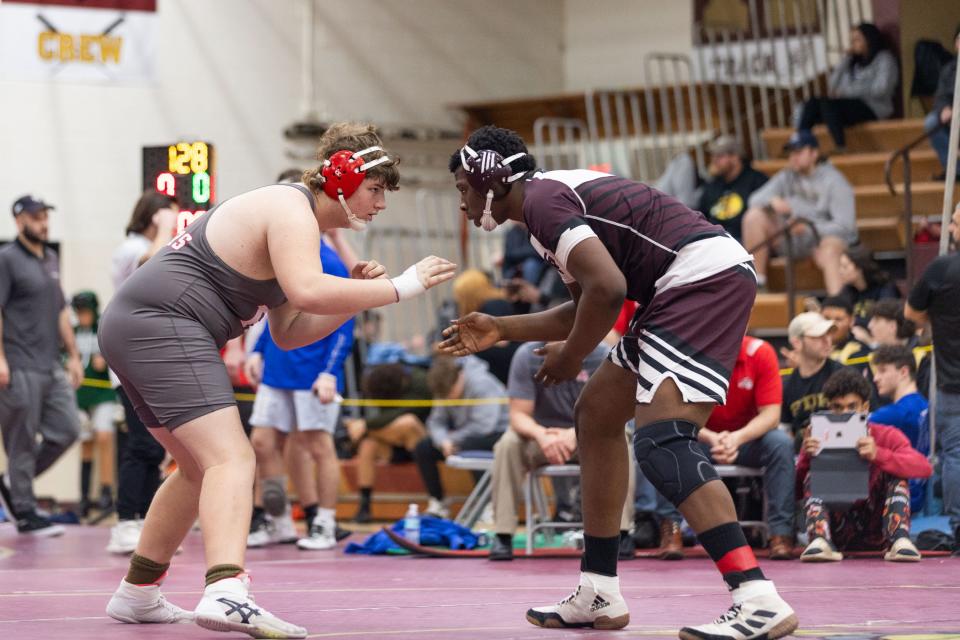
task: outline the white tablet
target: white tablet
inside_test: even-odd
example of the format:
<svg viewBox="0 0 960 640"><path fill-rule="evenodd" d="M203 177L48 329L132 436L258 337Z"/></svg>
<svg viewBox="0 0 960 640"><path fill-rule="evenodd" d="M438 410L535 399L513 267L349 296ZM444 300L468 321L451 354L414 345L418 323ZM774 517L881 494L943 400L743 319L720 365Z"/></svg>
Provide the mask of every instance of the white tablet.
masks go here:
<svg viewBox="0 0 960 640"><path fill-rule="evenodd" d="M811 417L811 436L819 441L822 449L857 449L857 441L868 435L867 420L867 414L855 413L840 414L824 413L814 413Z"/></svg>

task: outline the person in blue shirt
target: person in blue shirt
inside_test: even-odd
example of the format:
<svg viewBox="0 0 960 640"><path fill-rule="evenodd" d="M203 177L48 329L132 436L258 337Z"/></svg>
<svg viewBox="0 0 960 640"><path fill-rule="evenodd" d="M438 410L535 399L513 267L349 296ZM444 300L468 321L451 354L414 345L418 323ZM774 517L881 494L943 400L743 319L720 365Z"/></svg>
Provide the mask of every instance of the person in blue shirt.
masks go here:
<svg viewBox="0 0 960 640"><path fill-rule="evenodd" d="M263 505L262 509L255 509L247 545L255 547L277 542L296 542L301 549L310 550L330 549L336 545L335 509L340 470L333 437L339 418L341 396L344 388L344 362L352 351L354 320L350 319L325 338L297 349L284 351L274 343L269 330L262 331L245 366L247 377L258 386L250 421L253 427L251 439L256 455ZM302 502L308 525L308 535L298 540L285 490L287 481L282 454L289 434L297 439L295 449L308 452L317 468L315 474L311 463L304 473L295 455L289 469ZM323 238L320 256L325 274L350 278L348 267L328 241L333 240L345 255L348 262L356 261L349 247L336 236ZM316 478L316 489L309 482Z"/></svg>
<svg viewBox="0 0 960 640"><path fill-rule="evenodd" d="M928 402L918 391L916 380L916 359L911 349L901 345L883 345L873 352L872 359L875 385L880 396L889 397L893 402L874 411L870 417L871 422L896 427L906 435L912 447L925 455L930 455L930 439L928 417ZM923 508L926 491L926 479L910 479L911 511L915 513Z"/></svg>

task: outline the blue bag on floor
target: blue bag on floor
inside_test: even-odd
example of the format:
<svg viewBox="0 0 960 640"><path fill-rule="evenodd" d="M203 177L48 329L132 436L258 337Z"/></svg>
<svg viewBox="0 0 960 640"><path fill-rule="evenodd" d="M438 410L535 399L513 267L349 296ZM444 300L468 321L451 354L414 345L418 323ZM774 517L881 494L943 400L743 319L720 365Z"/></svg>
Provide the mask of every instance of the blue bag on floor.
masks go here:
<svg viewBox="0 0 960 640"><path fill-rule="evenodd" d="M470 550L478 546L480 538L469 529L446 519L423 516L420 520L420 545L442 547L456 550ZM362 543L350 543L344 548L345 553L374 555L385 554L391 551L401 549L384 532L377 532L369 537ZM402 535L404 527L404 521L400 520L391 525L391 530Z"/></svg>

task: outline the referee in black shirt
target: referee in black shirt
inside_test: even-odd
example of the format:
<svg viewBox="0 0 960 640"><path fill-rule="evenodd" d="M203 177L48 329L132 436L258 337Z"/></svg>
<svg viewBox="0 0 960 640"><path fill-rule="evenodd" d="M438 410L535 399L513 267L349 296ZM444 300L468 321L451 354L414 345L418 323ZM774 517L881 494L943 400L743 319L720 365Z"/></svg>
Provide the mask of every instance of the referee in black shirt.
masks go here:
<svg viewBox="0 0 960 640"><path fill-rule="evenodd" d="M905 317L921 325L929 322L932 329L937 381L937 392L935 404L935 419L938 442L941 448L944 513L949 516L956 541L960 536L960 253L955 251L935 259L925 271L910 293L905 309ZM960 242L960 204L951 217L950 232L955 248ZM960 551L960 540L955 543L954 552Z"/></svg>

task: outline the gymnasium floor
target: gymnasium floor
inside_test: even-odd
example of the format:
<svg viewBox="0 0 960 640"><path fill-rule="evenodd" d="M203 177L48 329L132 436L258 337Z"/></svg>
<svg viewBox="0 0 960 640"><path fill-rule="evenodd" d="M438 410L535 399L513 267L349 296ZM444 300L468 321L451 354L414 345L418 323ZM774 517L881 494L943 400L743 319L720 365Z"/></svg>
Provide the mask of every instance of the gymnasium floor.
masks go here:
<svg viewBox="0 0 960 640"><path fill-rule="evenodd" d="M538 639L586 637L674 638L680 625L704 623L720 615L730 603L710 562L700 559L669 563L644 558L621 564L623 592L631 604L632 624L623 632L541 630L526 623L523 614L527 607L561 599L573 588L579 563L571 558L516 560L509 564L476 559L436 559L347 556L338 551L308 553L286 546L249 552L248 561L257 601L280 616L307 627L311 638L431 638ZM832 566L809 566L797 562L761 563L799 613L802 636L855 640L866 637L908 640L960 640L960 558L927 558L918 565L892 565L877 559L851 559ZM102 610L125 569L126 559L105 554L107 528L72 526L60 539L32 540L17 536L11 524L0 524L0 639L20 639L245 638L242 634L217 634L189 625L159 627L124 625L107 618ZM198 598L204 569L199 534L191 533L164 587L169 599L191 609Z"/></svg>

